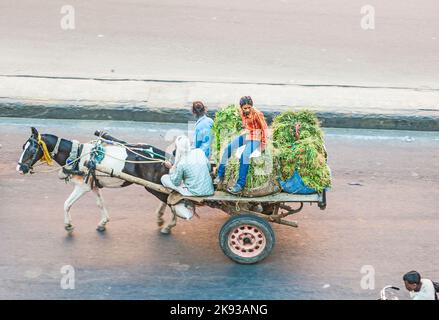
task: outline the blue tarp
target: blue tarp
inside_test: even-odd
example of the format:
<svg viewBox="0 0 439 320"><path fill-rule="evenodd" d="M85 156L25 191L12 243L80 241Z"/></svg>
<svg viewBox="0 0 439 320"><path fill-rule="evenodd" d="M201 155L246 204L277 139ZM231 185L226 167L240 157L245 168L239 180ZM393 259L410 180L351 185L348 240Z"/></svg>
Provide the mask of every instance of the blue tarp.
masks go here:
<svg viewBox="0 0 439 320"><path fill-rule="evenodd" d="M296 169L293 176L284 181L279 180L279 182L284 192L295 194L307 194L318 193L314 189L307 187L304 183L300 175Z"/></svg>

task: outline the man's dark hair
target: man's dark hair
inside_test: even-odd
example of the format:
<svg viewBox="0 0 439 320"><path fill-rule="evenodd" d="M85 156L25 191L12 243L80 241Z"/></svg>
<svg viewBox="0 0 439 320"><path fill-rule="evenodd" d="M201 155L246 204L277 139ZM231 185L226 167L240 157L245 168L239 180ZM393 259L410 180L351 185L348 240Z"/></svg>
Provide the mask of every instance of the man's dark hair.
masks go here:
<svg viewBox="0 0 439 320"><path fill-rule="evenodd" d="M192 112L198 117L203 116L206 112L206 108L202 102L200 101L194 101L192 107Z"/></svg>
<svg viewBox="0 0 439 320"><path fill-rule="evenodd" d="M243 96L240 100L240 105L241 107L245 105L249 105L253 106L253 102L251 97L249 96Z"/></svg>
<svg viewBox="0 0 439 320"><path fill-rule="evenodd" d="M409 271L411 272L407 272L403 277L403 280L408 282L410 284L420 284L421 280L421 275L416 271Z"/></svg>

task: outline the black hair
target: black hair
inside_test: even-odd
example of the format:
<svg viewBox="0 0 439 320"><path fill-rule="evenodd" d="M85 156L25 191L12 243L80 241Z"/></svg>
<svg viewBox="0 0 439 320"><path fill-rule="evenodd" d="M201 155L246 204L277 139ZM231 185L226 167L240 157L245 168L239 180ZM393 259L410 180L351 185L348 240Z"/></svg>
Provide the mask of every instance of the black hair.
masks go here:
<svg viewBox="0 0 439 320"><path fill-rule="evenodd" d="M411 272L407 272L403 277L403 280L408 282L410 284L420 284L421 280L421 275L416 271L409 271Z"/></svg>
<svg viewBox="0 0 439 320"><path fill-rule="evenodd" d="M192 107L192 113L193 113L198 117L203 116L206 112L206 108L204 104L200 101L194 101Z"/></svg>
<svg viewBox="0 0 439 320"><path fill-rule="evenodd" d="M251 97L249 96L243 96L240 100L240 105L241 107L245 105L249 105L253 106L253 102Z"/></svg>

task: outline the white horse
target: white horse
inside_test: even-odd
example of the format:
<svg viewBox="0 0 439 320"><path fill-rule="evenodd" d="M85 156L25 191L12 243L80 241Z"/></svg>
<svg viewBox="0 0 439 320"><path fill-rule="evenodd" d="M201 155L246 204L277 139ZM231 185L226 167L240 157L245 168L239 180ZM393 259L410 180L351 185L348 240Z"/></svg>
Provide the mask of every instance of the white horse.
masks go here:
<svg viewBox="0 0 439 320"><path fill-rule="evenodd" d="M87 180L83 173L89 171L84 162L91 159L95 144L87 143L81 144L49 134L40 135L36 129L32 127L32 134L23 146L23 151L18 162L16 170L22 174L32 173L33 165L41 160L49 163L53 160L62 166L69 165L68 160L73 158L78 160L72 163L71 174L63 176L74 184L74 190L65 202L64 207L64 220L65 228L69 233L73 231L72 219L70 214L71 206L85 194L91 191L96 195L96 201L101 213L101 218L97 227L97 231L105 231L106 225L110 219L104 203L100 188L118 188L128 186L130 182L106 175L93 176ZM161 162L172 157L161 150L149 145L129 145L108 135L106 139L115 140L118 144L105 144L105 155L100 164L117 172L122 172L159 184L161 177L169 171ZM161 193L157 191L146 188L162 202L157 210L159 227L164 223L162 218L166 206L168 194ZM170 224L161 230L169 232L176 222L175 212ZM144 161L146 157L152 161ZM136 151L131 150L136 147Z"/></svg>

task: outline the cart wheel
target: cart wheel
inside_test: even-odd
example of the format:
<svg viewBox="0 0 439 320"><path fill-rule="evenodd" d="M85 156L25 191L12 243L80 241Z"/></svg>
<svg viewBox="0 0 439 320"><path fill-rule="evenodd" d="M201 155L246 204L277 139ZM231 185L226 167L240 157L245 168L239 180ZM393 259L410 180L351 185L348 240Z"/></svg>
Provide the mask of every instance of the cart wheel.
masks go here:
<svg viewBox="0 0 439 320"><path fill-rule="evenodd" d="M222 227L219 234L219 239L221 248L226 256L238 263L245 264L253 264L263 260L271 253L275 243L275 236L271 226L266 220L251 214L240 214L230 218Z"/></svg>

